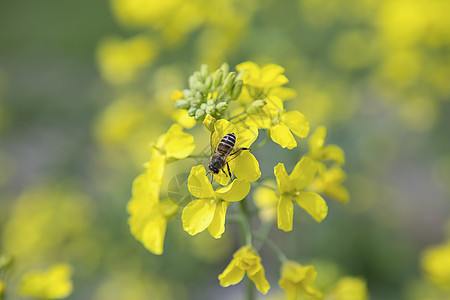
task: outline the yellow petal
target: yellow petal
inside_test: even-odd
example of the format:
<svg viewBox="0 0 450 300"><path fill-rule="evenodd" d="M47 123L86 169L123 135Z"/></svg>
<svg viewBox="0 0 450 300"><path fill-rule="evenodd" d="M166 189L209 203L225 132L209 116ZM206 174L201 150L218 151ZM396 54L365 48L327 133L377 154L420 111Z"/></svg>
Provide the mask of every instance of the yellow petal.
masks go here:
<svg viewBox="0 0 450 300"><path fill-rule="evenodd" d="M317 271L315 269L313 265L302 266L294 261L290 261L283 263L281 271L281 278L279 282L280 286L284 288L288 296L288 299L297 299L298 294L300 289L302 294L306 295L308 298L317 299L321 299L322 294L317 288L314 284L317 275Z"/></svg>
<svg viewBox="0 0 450 300"><path fill-rule="evenodd" d="M287 300L297 300L299 295L300 287L298 284L295 284L289 280L284 279L286 278L281 278L279 282L280 287L281 287L285 290L287 298Z"/></svg>
<svg viewBox="0 0 450 300"><path fill-rule="evenodd" d="M201 198L208 198L214 195L214 191L211 184L206 175L205 169L203 165L198 165L193 167L192 168L190 174L188 178L188 188L190 192L194 197Z"/></svg>
<svg viewBox="0 0 450 300"><path fill-rule="evenodd" d="M269 134L272 140L279 145L284 148L292 149L296 147L297 143L295 139L290 131L288 127L281 123L276 125L269 130Z"/></svg>
<svg viewBox="0 0 450 300"><path fill-rule="evenodd" d="M279 193L282 194L286 192L288 192L294 187L291 187L290 180L283 163L279 163L278 165L274 167L274 174L276 178Z"/></svg>
<svg viewBox="0 0 450 300"><path fill-rule="evenodd" d="M332 160L336 162L342 166L345 162L345 156L343 151L339 146L335 145L326 145L322 150L322 158L320 159L328 160Z"/></svg>
<svg viewBox="0 0 450 300"><path fill-rule="evenodd" d="M250 151L244 150L240 155L230 162L230 168L232 168L236 177L240 179L244 179L250 182L254 182L254 181L258 180L261 175L261 170L260 172L259 164L257 160Z"/></svg>
<svg viewBox="0 0 450 300"><path fill-rule="evenodd" d="M148 175L150 180L159 184L162 184L162 182L165 166L166 161L166 157L160 152L156 150L152 150L152 157L149 162L147 162L146 166Z"/></svg>
<svg viewBox="0 0 450 300"><path fill-rule="evenodd" d="M314 179L317 172L317 166L315 161L309 157L305 156L297 163L292 172L289 176L291 182L295 183L296 190L301 190L311 184Z"/></svg>
<svg viewBox="0 0 450 300"><path fill-rule="evenodd" d="M190 202L183 210L182 215L183 229L191 235L194 235L205 230L211 223L215 213L216 205L213 201L205 199L201 199Z"/></svg>
<svg viewBox="0 0 450 300"><path fill-rule="evenodd" d="M165 137L165 144L164 144L167 156L170 157L174 157L179 159L184 158L191 154L195 147L194 140L193 136L189 134L182 131L182 127L178 124L173 124L168 131Z"/></svg>
<svg viewBox="0 0 450 300"><path fill-rule="evenodd" d="M270 96L275 96L283 100L285 100L293 98L297 96L297 94L296 90L289 88L279 86L279 87L272 88L270 91Z"/></svg>
<svg viewBox="0 0 450 300"><path fill-rule="evenodd" d="M217 189L215 192L216 197L229 202L239 201L246 197L250 190L250 186L249 182L243 179L235 179L232 183L225 187Z"/></svg>
<svg viewBox="0 0 450 300"><path fill-rule="evenodd" d="M284 68L280 66L273 64L268 64L263 66L261 70L262 76L262 81L264 82L264 86L267 87L275 87L280 86L288 82L288 79L283 75L281 74L284 72Z"/></svg>
<svg viewBox="0 0 450 300"><path fill-rule="evenodd" d="M254 191L253 196L253 201L258 209L258 213L261 220L265 222L269 222L275 219L277 212L278 197L274 191L270 189L263 187L259 187ZM273 182L263 182L265 185L274 186Z"/></svg>
<svg viewBox="0 0 450 300"><path fill-rule="evenodd" d="M249 76L256 77L260 77L260 67L255 63L250 61L246 61L246 62L241 63L236 66L236 70L239 72L244 71L245 69L244 77L251 77Z"/></svg>
<svg viewBox="0 0 450 300"><path fill-rule="evenodd" d="M301 207L319 223L327 216L328 208L327 204L321 196L317 193L301 191L295 199L296 203Z"/></svg>
<svg viewBox="0 0 450 300"><path fill-rule="evenodd" d="M301 138L303 138L307 136L309 132L309 122L307 118L301 113L297 111L291 111L282 115L282 122L297 136Z"/></svg>
<svg viewBox="0 0 450 300"><path fill-rule="evenodd" d="M253 281L256 287L261 293L266 294L270 288L270 285L265 276L265 272L263 267L261 266L260 270L254 274L252 275L248 274L249 278Z"/></svg>
<svg viewBox="0 0 450 300"><path fill-rule="evenodd" d="M278 203L277 209L278 223L278 228L284 231L290 231L292 230L293 222L293 205L292 201L289 197L285 196L281 196Z"/></svg>
<svg viewBox="0 0 450 300"><path fill-rule="evenodd" d="M247 118L245 120L245 124L250 127L252 126L261 129L266 129L271 127L272 122L271 118L267 113L263 112L259 113L257 113L249 114Z"/></svg>
<svg viewBox="0 0 450 300"><path fill-rule="evenodd" d="M242 269L238 266L237 261L234 257L233 259L230 263L225 269L218 277L221 286L226 287L239 283L243 278L245 274L245 270Z"/></svg>
<svg viewBox="0 0 450 300"><path fill-rule="evenodd" d="M214 124L217 135L217 142L219 142L226 134L233 133L236 135L236 140L235 147L237 148L244 147L248 148L255 141L258 136L258 132L256 128L246 128L242 126L236 125L224 119L220 119Z"/></svg>
<svg viewBox="0 0 450 300"><path fill-rule="evenodd" d="M187 129L194 127L196 124L196 122L194 118L188 115L187 110L185 109L178 109L171 115L172 119L185 128L189 128Z"/></svg>
<svg viewBox="0 0 450 300"><path fill-rule="evenodd" d="M221 238L221 237L225 230L225 220L228 203L224 201L221 201L217 204L213 219L211 223L208 228L208 230L212 237L217 238L215 239Z"/></svg>
<svg viewBox="0 0 450 300"><path fill-rule="evenodd" d="M156 204L159 200L159 195L160 185L150 180L150 177L148 173L143 173L136 178L133 183L132 192L132 198L129 203L127 207L128 212L131 213L141 209L141 206L150 206Z"/></svg>
<svg viewBox="0 0 450 300"><path fill-rule="evenodd" d="M226 165L224 169L225 171L227 173L225 173L221 170L220 169L218 174L212 174L212 176L214 180L215 181L221 185L224 186L228 185L229 181L230 181L230 177L228 175L228 171ZM230 168L231 170L231 165ZM231 171L232 173L232 170Z"/></svg>
<svg viewBox="0 0 450 300"><path fill-rule="evenodd" d="M148 222L143 230L142 235L141 241L148 250L154 254L159 255L163 254L163 248L166 229L167 224L167 220L161 216Z"/></svg>
<svg viewBox="0 0 450 300"><path fill-rule="evenodd" d="M322 148L324 144L327 131L325 126L319 126L311 136L309 139L310 154L315 152Z"/></svg>

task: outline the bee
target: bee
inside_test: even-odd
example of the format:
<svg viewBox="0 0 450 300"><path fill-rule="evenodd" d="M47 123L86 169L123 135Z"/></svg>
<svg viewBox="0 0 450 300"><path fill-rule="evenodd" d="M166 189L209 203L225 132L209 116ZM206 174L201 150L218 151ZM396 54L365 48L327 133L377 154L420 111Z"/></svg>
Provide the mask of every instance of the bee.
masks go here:
<svg viewBox="0 0 450 300"><path fill-rule="evenodd" d="M209 171L213 174L218 174L221 169L227 176L227 174L224 170L225 166L227 166L228 175L231 179L231 173L230 168L228 162L236 157L240 154L242 150L249 150L249 148L241 147L236 149L235 146L236 141L236 137L234 133L228 133L221 139L217 146L212 153L208 167ZM213 145L211 142L211 148Z"/></svg>

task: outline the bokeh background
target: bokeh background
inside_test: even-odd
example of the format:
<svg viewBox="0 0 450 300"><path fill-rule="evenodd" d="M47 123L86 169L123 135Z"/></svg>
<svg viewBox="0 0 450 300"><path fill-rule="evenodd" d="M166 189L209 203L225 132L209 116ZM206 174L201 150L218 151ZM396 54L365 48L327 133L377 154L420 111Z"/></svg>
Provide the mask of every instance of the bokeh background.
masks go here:
<svg viewBox="0 0 450 300"><path fill-rule="evenodd" d="M21 278L29 269L44 269L56 263L69 263L73 268L73 292L69 299L239 299L243 294L243 285L221 289L217 278L239 245L235 225L228 225L225 236L218 242L205 233L193 238L183 231L179 218L169 223L163 256L156 256L147 251L129 232L126 209L132 181L143 170L142 163L150 158L149 145L173 123L174 106L170 96L174 90L186 88L188 76L204 62L214 71L224 60L232 66L249 59L259 64L275 63L285 67L289 85L299 93L286 107L302 111L308 118L312 128L325 124L328 129L327 142L342 146L346 154L347 186L351 199L347 206L328 200L329 216L319 225L297 208L293 232L283 233L274 229L270 236L291 258L303 263L314 263L319 271L318 286L325 286L340 276L356 276L365 279L372 299L450 299L449 292L424 273L423 252L450 239L450 32L450 1L400 0L301 0L293 1L183 0L39 1L0 1L0 252L14 256L15 262L6 281L7 299L21 299L16 290ZM273 144L257 154L264 174L270 174L278 161L295 164L307 141L300 141L300 152L288 152ZM279 264L271 252L263 248L261 255L272 288L266 299L282 299L277 287ZM209 141L199 138L195 144L208 147Z"/></svg>

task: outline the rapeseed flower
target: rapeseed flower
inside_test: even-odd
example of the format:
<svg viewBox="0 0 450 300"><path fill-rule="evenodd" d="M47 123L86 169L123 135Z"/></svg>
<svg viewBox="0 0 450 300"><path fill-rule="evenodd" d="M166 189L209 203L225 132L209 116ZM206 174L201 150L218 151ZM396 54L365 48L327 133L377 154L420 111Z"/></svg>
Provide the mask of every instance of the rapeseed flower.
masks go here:
<svg viewBox="0 0 450 300"><path fill-rule="evenodd" d="M240 148L249 148L256 139L258 135L258 130L254 127L246 128L242 126L232 123L224 119L220 119L214 123L214 131L211 138L213 146L213 151L214 151L221 139L227 134L234 133L236 137L236 142L232 151L232 153L236 151ZM254 182L261 176L261 172L259 168L259 164L257 160L249 150L242 150L238 156L229 160L230 171L239 179L243 179L250 182ZM213 175L215 181L222 185L226 185L230 181L227 170L225 170Z"/></svg>
<svg viewBox="0 0 450 300"><path fill-rule="evenodd" d="M310 185L314 179L317 172L317 167L315 161L308 157L303 157L297 164L290 175L287 174L284 164L280 162L274 169L274 171L278 186L279 200L277 209L278 223L278 228L287 231L292 230L293 220L293 202L295 202L314 218L317 222L321 222L326 217L328 210L327 205L323 199L318 193L304 191Z"/></svg>
<svg viewBox="0 0 450 300"><path fill-rule="evenodd" d="M246 271L248 277L253 281L256 287L261 293L266 294L270 288L270 285L265 276L264 268L261 263L261 259L256 250L251 246L247 245L242 247L234 253L232 261L218 277L221 286L226 287L239 283L243 278Z"/></svg>
<svg viewBox="0 0 450 300"><path fill-rule="evenodd" d="M425 251L422 255L421 261L421 265L426 277L430 279L434 283L439 286L446 289L450 288L450 240L447 243L439 245L434 246L427 249Z"/></svg>
<svg viewBox="0 0 450 300"><path fill-rule="evenodd" d="M331 299L342 300L366 300L370 297L367 288L367 284L365 280L360 278L347 276L340 279L334 286L329 294Z"/></svg>
<svg viewBox="0 0 450 300"><path fill-rule="evenodd" d="M317 162L318 171L318 175L312 185L312 190L319 192L332 197L339 201L343 203L348 203L349 199L349 194L346 188L342 186L342 182L346 179L346 174L339 165L333 165L328 170L323 163Z"/></svg>
<svg viewBox="0 0 450 300"><path fill-rule="evenodd" d="M136 178L133 184L132 193L132 198L128 204L127 209L130 215L129 220L130 230L134 237L138 240L151 252L158 255L162 254L167 222L175 215L178 210L178 206L173 201L168 199L163 201L159 201L159 197L160 185L152 180L149 173L143 173Z"/></svg>
<svg viewBox="0 0 450 300"><path fill-rule="evenodd" d="M46 271L40 271L32 270L27 272L22 279L19 290L21 295L41 299L60 299L68 297L72 292L73 287L70 279L72 272L71 266L67 264L56 264Z"/></svg>
<svg viewBox="0 0 450 300"><path fill-rule="evenodd" d="M288 261L282 264L281 271L281 279L279 280L279 284L285 291L287 295L287 300L294 300L298 299L300 292L309 298L316 299L322 299L322 294L314 284L317 275L317 271L315 269L313 265L302 266L298 263L294 261Z"/></svg>
<svg viewBox="0 0 450 300"><path fill-rule="evenodd" d="M345 163L345 156L343 150L339 146L335 145L328 145L324 146L327 133L326 127L320 125L311 136L309 139L309 151L307 155L308 156L317 161L324 160L330 160L342 165Z"/></svg>
<svg viewBox="0 0 450 300"><path fill-rule="evenodd" d="M297 143L293 135L294 134L302 139L307 136L309 132L309 121L303 114L298 111L292 111L286 112L283 107L283 103L280 98L275 97L271 97L269 101L257 112L249 115L245 120L246 125L250 126L254 126L262 129L266 129L271 139L282 147L285 148L292 149L296 147Z"/></svg>
<svg viewBox="0 0 450 300"><path fill-rule="evenodd" d="M225 219L227 208L230 202L240 201L250 192L250 185L247 180L237 179L227 186L214 191L212 186L206 175L206 171L203 165L199 165L192 168L188 180L188 189L193 196L200 199L192 200L183 210L182 215L183 229L191 235L194 235L207 229L214 238L220 238L225 230Z"/></svg>

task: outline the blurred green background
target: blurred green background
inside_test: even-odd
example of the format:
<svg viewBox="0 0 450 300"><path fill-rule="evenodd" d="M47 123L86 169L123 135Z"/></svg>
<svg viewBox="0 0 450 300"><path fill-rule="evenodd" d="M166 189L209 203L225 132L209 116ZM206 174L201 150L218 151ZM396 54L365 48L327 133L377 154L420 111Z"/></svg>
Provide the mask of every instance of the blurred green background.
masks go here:
<svg viewBox="0 0 450 300"><path fill-rule="evenodd" d="M217 276L225 267L239 245L234 226L229 224L223 239L216 241L205 233L193 238L183 231L179 218L169 223L163 256L156 256L148 252L129 232L126 209L132 181L142 170L142 163L150 159L149 144L169 128L174 107L170 95L174 90L186 88L188 76L204 62L214 71L224 60L232 66L249 59L259 64L275 63L285 67L290 87L298 91L298 96L287 104L287 108L300 110L309 118L312 129L322 124L328 127L327 142L340 145L346 153L347 186L351 199L346 207L328 199L329 215L322 224L317 224L303 212L296 210L293 232L284 233L274 229L270 237L292 258L302 263L315 263L319 273L318 284L324 286L341 276L348 275L364 278L373 299L450 299L448 292L430 282L421 270L421 253L428 247L441 243L450 237L449 215L450 211L450 83L450 1L305 0L289 1L167 0L163 3L142 0L78 1L0 1L0 252L14 256L15 263L6 282L7 299L18 299L17 286L26 271L62 262L72 264L74 289L70 299L238 299L243 293L243 284L227 288L219 287ZM274 144L257 154L263 174L270 175L277 162L295 164L300 152L289 152ZM266 298L278 300L279 263L264 247L261 254L272 289ZM209 140L196 139L197 147L208 148ZM300 141L300 150L306 151L306 141Z"/></svg>

